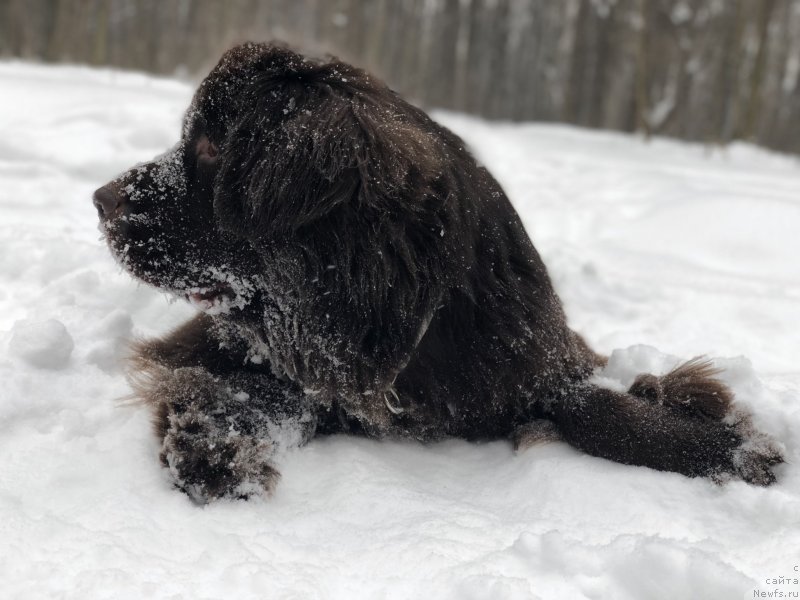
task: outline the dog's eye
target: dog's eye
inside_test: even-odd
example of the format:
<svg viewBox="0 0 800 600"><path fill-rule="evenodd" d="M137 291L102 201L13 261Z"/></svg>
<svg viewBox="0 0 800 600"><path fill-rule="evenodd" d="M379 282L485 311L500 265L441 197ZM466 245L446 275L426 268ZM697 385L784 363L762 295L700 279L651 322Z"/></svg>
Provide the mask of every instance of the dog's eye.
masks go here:
<svg viewBox="0 0 800 600"><path fill-rule="evenodd" d="M196 155L198 159L202 159L208 161L215 161L218 155L218 148L204 133L198 140L196 146Z"/></svg>

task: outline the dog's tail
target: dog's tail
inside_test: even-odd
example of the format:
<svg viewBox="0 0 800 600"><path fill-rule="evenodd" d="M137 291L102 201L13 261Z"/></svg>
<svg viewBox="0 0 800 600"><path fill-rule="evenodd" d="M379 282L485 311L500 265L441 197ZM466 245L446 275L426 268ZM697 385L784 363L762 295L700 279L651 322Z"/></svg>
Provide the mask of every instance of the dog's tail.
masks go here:
<svg viewBox="0 0 800 600"><path fill-rule="evenodd" d="M732 392L715 377L718 373L707 360L693 359L663 376L639 375L627 393L603 388L587 380L570 387L561 394L552 405L550 417L566 441L590 454L627 464L645 466L660 470L677 472L691 477L708 476L718 481L736 478L755 484L768 485L776 480L771 468L783 460L781 452L767 436L754 430L748 415L740 410L732 410Z"/></svg>

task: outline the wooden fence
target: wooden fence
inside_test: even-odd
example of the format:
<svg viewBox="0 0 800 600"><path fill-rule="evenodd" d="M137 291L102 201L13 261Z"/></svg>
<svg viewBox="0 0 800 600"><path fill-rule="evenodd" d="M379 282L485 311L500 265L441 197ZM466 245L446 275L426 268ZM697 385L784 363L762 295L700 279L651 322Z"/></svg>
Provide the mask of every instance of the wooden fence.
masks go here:
<svg viewBox="0 0 800 600"><path fill-rule="evenodd" d="M331 52L374 71L407 96L424 106L450 108L493 118L565 122L627 131L637 130L716 144L744 138L781 151L800 153L800 0L154 0L0 0L0 53L9 56L116 66L168 74L203 75L226 47L243 40L282 39L312 53Z"/></svg>

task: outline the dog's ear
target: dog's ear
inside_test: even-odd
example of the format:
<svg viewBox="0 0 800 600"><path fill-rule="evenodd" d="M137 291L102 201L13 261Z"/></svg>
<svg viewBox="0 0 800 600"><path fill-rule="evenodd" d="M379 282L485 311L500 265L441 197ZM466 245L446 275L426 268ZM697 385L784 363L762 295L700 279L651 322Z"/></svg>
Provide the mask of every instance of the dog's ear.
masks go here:
<svg viewBox="0 0 800 600"><path fill-rule="evenodd" d="M366 74L344 63L309 65L297 60L276 66L274 59L269 68L255 75L238 100L240 107L223 143L220 169L215 188L215 212L222 226L246 237L257 237L292 233L341 207L382 211L394 210L397 202L404 199L411 180L435 171L440 150L432 147L438 140L410 121L406 104L381 84L373 84Z"/></svg>

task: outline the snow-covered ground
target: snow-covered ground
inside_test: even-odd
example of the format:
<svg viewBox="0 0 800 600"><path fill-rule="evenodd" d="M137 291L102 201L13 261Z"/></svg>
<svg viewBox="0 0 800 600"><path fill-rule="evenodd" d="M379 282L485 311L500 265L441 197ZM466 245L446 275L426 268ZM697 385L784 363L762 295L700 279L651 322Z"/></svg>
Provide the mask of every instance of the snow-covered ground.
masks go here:
<svg viewBox="0 0 800 600"><path fill-rule="evenodd" d="M768 490L734 482L724 486L591 458L557 442L515 455L508 443L472 444L455 440L428 446L337 437L317 440L284 458L280 486L270 500L222 501L200 508L174 489L160 466L146 411L119 403L129 392L119 360L130 337L160 333L191 315L194 309L137 284L118 270L98 234L90 192L121 170L163 151L175 141L192 88L180 82L109 71L0 63L0 538L0 598L387 598L517 599L528 598L754 598L754 592L800 593L800 504L800 161L744 145L712 151L697 145L549 125L499 125L448 113L436 117L462 135L506 188L549 267L572 323L599 350L613 354L609 375L627 381L639 370L666 370L678 357L713 356L742 404L752 408L760 426L783 442L789 463L777 469L779 482Z"/></svg>

